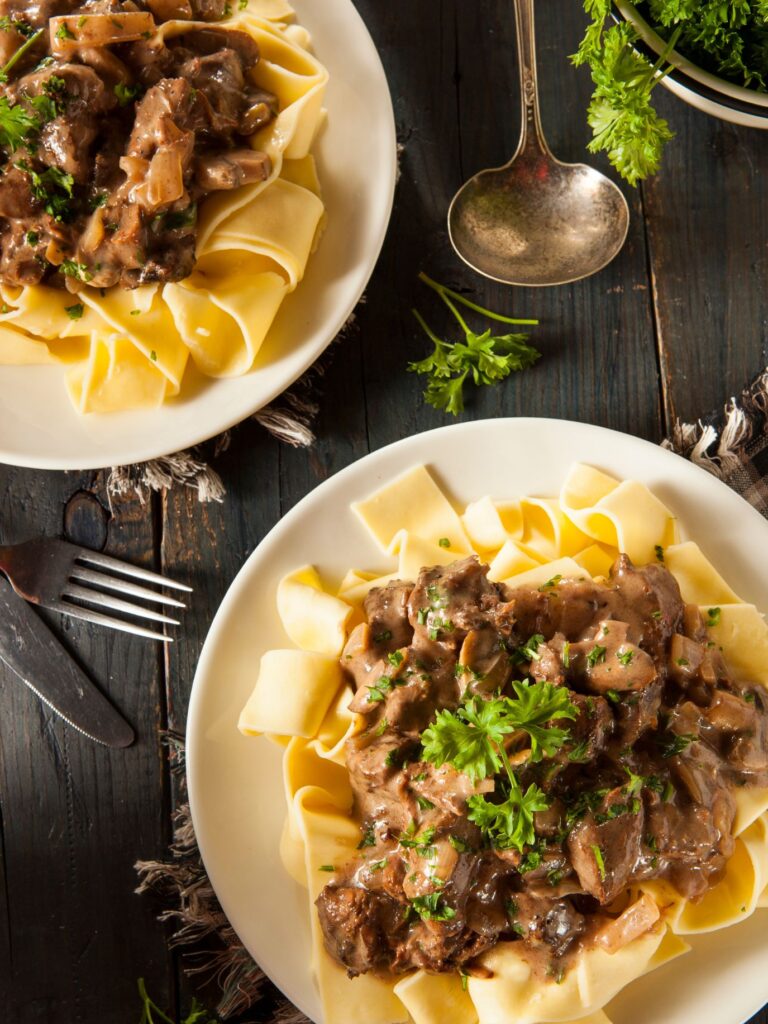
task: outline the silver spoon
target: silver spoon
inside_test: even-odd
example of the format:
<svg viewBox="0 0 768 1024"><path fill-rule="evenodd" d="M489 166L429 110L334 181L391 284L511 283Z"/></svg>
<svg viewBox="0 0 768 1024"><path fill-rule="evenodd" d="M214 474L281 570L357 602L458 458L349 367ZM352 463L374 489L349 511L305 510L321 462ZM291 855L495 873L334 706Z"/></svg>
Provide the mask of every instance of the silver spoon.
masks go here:
<svg viewBox="0 0 768 1024"><path fill-rule="evenodd" d="M618 253L626 240L629 222L628 204L617 186L597 170L583 164L564 164L554 157L545 141L540 120L535 45L534 0L514 0L523 116L519 143L513 159L503 167L482 171L469 180L454 197L448 212L448 234L458 255L473 269L492 279L509 284L539 286L565 284L601 271Z"/></svg>

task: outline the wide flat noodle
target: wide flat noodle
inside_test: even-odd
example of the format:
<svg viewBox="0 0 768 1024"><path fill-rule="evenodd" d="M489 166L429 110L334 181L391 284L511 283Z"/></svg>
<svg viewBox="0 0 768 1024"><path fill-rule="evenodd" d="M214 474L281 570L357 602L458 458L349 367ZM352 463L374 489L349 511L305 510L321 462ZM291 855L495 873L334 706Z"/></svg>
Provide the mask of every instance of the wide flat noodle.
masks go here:
<svg viewBox="0 0 768 1024"><path fill-rule="evenodd" d="M346 638L346 626L353 611L350 605L323 591L319 575L314 567L306 566L285 576L277 586L277 606L283 627L290 638L299 648L335 658L340 656Z"/></svg>
<svg viewBox="0 0 768 1024"><path fill-rule="evenodd" d="M308 651L288 649L267 651L262 657L258 678L252 694L240 715L238 727L245 735L257 735L261 733L273 733L286 736L309 737L314 736L343 681L338 659Z"/></svg>
<svg viewBox="0 0 768 1024"><path fill-rule="evenodd" d="M0 365L26 365L61 362L71 365L65 382L72 401L79 413L103 413L120 409L152 407L178 395L190 352L199 370L212 377L240 375L250 370L283 300L300 283L323 221L324 209L309 151L322 121L327 71L309 51L309 36L292 23L293 11L284 0L248 0L246 8L220 25L249 33L258 42L262 58L252 73L254 83L278 95L279 115L251 141L272 159L272 173L266 181L231 191L214 193L201 204L198 223L197 260L193 273L184 281L125 290L116 287L100 291L81 284L76 293L44 285L2 289L5 313L0 316ZM201 22L167 21L158 28L158 35L168 39L209 25Z"/></svg>
<svg viewBox="0 0 768 1024"><path fill-rule="evenodd" d="M668 934L665 926L653 929L611 955L599 947L588 948L581 952L571 968L558 983L554 980L541 981L521 952L520 943L500 943L481 958L482 964L494 973L489 979L469 978L468 989L481 1024L533 1024L543 1022L565 1022L598 1011L629 983L668 960L686 951L688 947L679 939L662 946Z"/></svg>
<svg viewBox="0 0 768 1024"><path fill-rule="evenodd" d="M683 935L718 929L748 917L757 907L768 906L768 789L736 789L735 850L722 881L695 904L684 899L666 882L657 880L639 885L633 892L651 894L663 914L660 923L612 955L597 945L582 951L562 980L543 980L530 969L521 943L500 943L481 960L493 973L489 979L469 978L465 989L459 976L416 971L392 984L365 976L352 981L326 954L313 901L334 872L355 854L360 833L351 812L353 797L345 760L345 741L366 723L348 709L351 688L338 686L312 738L290 739L283 761L288 815L280 849L287 870L309 890L315 969L327 1024L390 1024L408 1019L412 1024L535 1024L545 1022L611 1024L602 1009L627 983L689 950ZM511 585L542 586L557 577L605 576L627 540L635 545L637 562L657 561L659 543L667 566L678 578L684 599L700 604L712 638L740 678L768 683L768 627L756 607L742 603L694 543L677 544L675 517L643 487L627 486L588 467L576 467L569 477L568 499L577 516L565 515L551 498L502 503L485 498L468 506L461 518L425 468L418 465L354 507L382 551L398 559L397 570L387 574L351 569L339 587L338 599L324 593L317 573L310 566L295 571L280 584L291 605L290 588L298 588L302 641L313 601L330 602L334 651L341 634L360 618L360 604L371 589L397 578L413 579L424 566L447 564L477 549L491 564L491 577ZM632 503L642 523L632 522Z"/></svg>
<svg viewBox="0 0 768 1024"><path fill-rule="evenodd" d="M582 532L596 541L610 546L629 555L634 563L643 564L654 560L656 546L667 547L677 539L676 521L673 515L652 493L646 486L636 481L628 480L620 482L592 467L577 463L569 473L561 489L560 504L564 513Z"/></svg>
<svg viewBox="0 0 768 1024"><path fill-rule="evenodd" d="M403 531L437 544L442 539L447 540L453 552L469 553L472 548L458 515L424 465L417 465L363 500L351 506L383 551L389 553L394 540Z"/></svg>
<svg viewBox="0 0 768 1024"><path fill-rule="evenodd" d="M754 605L748 604L721 605L717 623L710 627L711 639L723 648L729 667L736 678L746 682L759 682L768 688L768 626L764 617ZM706 620L708 616L709 607L703 607L702 611Z"/></svg>
<svg viewBox="0 0 768 1024"><path fill-rule="evenodd" d="M478 1015L465 983L457 973L432 974L419 970L398 981L394 988L395 993L407 1009L414 1024L478 1024Z"/></svg>

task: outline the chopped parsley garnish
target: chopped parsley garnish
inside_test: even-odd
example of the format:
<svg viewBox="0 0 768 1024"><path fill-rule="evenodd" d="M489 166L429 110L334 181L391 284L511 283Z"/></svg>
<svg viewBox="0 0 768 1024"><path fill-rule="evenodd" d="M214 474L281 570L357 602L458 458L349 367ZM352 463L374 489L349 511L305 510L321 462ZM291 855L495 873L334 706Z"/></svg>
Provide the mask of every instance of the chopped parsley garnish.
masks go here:
<svg viewBox="0 0 768 1024"><path fill-rule="evenodd" d="M404 654L400 651L395 651L387 655L387 659L390 664L394 667L399 667L404 659Z"/></svg>
<svg viewBox="0 0 768 1024"><path fill-rule="evenodd" d="M120 107L125 107L139 96L142 90L140 85L130 85L119 81L114 87L114 93L119 103Z"/></svg>
<svg viewBox="0 0 768 1024"><path fill-rule="evenodd" d="M367 702L372 703L380 702L385 700L387 695L393 688L392 680L387 675L382 675L375 684L369 687L369 691L367 697Z"/></svg>
<svg viewBox="0 0 768 1024"><path fill-rule="evenodd" d="M64 260L58 269L66 276L69 276L81 281L86 282L90 281L92 277L86 265L72 260Z"/></svg>
<svg viewBox="0 0 768 1024"><path fill-rule="evenodd" d="M658 742L661 748L661 755L665 758L670 758L679 754L685 750L692 743L697 741L699 737L694 734L683 734L669 733L660 738Z"/></svg>
<svg viewBox="0 0 768 1024"><path fill-rule="evenodd" d="M4 65L0 69L0 82L7 82L9 72L28 50L33 46L46 30L41 28L31 32L20 47L15 51ZM27 24L23 22L13 22L14 28L24 36L27 32L21 32L18 26Z"/></svg>
<svg viewBox="0 0 768 1024"><path fill-rule="evenodd" d="M84 311L84 307L82 303L77 303L65 308L65 311L71 320L78 320L82 318Z"/></svg>
<svg viewBox="0 0 768 1024"><path fill-rule="evenodd" d="M426 828L418 835L416 822L411 821L407 829L398 838L398 843L405 848L413 849L421 856L429 859L435 855L435 847L432 845L436 830L435 826L430 826Z"/></svg>
<svg viewBox="0 0 768 1024"><path fill-rule="evenodd" d="M676 663L678 666L685 667L690 665L689 659L682 657L676 659Z"/></svg>
<svg viewBox="0 0 768 1024"><path fill-rule="evenodd" d="M383 870L386 866L388 862L386 858L378 861L368 863L368 868L373 871L378 871Z"/></svg>
<svg viewBox="0 0 768 1024"><path fill-rule="evenodd" d="M434 809L435 805L429 800L421 795L417 795L416 800L418 807L422 810L429 810Z"/></svg>
<svg viewBox="0 0 768 1024"><path fill-rule="evenodd" d="M157 358L157 354L155 350L151 350L150 354L150 358L153 362L157 362L158 356Z"/></svg>
<svg viewBox="0 0 768 1024"><path fill-rule="evenodd" d="M620 703L620 696L618 692L613 689L609 689L606 693L606 697L611 703L618 704Z"/></svg>
<svg viewBox="0 0 768 1024"><path fill-rule="evenodd" d="M379 643L384 643L392 638L392 633L390 630L386 630L374 636L374 642L378 644Z"/></svg>
<svg viewBox="0 0 768 1024"><path fill-rule="evenodd" d="M448 549L451 545L450 539L446 537L443 537L439 539L438 543L440 547Z"/></svg>
<svg viewBox="0 0 768 1024"><path fill-rule="evenodd" d="M598 869L601 880L604 880L606 876L606 871L603 853L599 845L593 844L591 847Z"/></svg>
<svg viewBox="0 0 768 1024"><path fill-rule="evenodd" d="M607 648L596 644L587 655L587 662L590 667L595 667L606 660Z"/></svg>
<svg viewBox="0 0 768 1024"><path fill-rule="evenodd" d="M564 876L564 870L559 868L554 868L547 873L547 881L550 886L554 887L560 884Z"/></svg>
<svg viewBox="0 0 768 1024"><path fill-rule="evenodd" d="M588 760L589 743L589 739L584 739L570 750L568 753L568 760L574 763L583 763Z"/></svg>
<svg viewBox="0 0 768 1024"><path fill-rule="evenodd" d="M376 737L381 737L388 727L389 723L386 717L383 717L380 722L373 734Z"/></svg>
<svg viewBox="0 0 768 1024"><path fill-rule="evenodd" d="M540 660L540 656L537 652L540 645L545 642L545 637L541 634L533 634L525 644L516 648L511 657L514 662L518 664L527 661L536 661Z"/></svg>
<svg viewBox="0 0 768 1024"><path fill-rule="evenodd" d="M563 645L562 656L562 662L565 669L568 669L570 666L570 642L565 641Z"/></svg>
<svg viewBox="0 0 768 1024"><path fill-rule="evenodd" d="M370 827L363 832L362 838L357 847L357 849L362 849L368 847L372 847L376 845L376 838L374 829Z"/></svg>
<svg viewBox="0 0 768 1024"><path fill-rule="evenodd" d="M651 617L656 620L660 620L662 617L662 612L660 609L656 609L658 610L654 610L651 614Z"/></svg>
<svg viewBox="0 0 768 1024"><path fill-rule="evenodd" d="M617 653L617 658L621 665L625 667L628 667L632 661L634 656L634 651L630 650L626 651Z"/></svg>
<svg viewBox="0 0 768 1024"><path fill-rule="evenodd" d="M655 545L654 549L657 561L663 564L665 559L664 552L664 548L660 545Z"/></svg>
<svg viewBox="0 0 768 1024"><path fill-rule="evenodd" d="M754 692L751 691L743 694L743 699L748 703L755 704L756 700L756 696Z"/></svg>
<svg viewBox="0 0 768 1024"><path fill-rule="evenodd" d="M451 846L459 853L468 853L473 852L471 846L466 841L459 837L452 834L450 834L448 838Z"/></svg>
<svg viewBox="0 0 768 1024"><path fill-rule="evenodd" d="M70 40L75 39L75 35L70 31L65 22L62 22L55 34L56 38L63 40L68 39Z"/></svg>
<svg viewBox="0 0 768 1024"><path fill-rule="evenodd" d="M546 592L547 590L555 588L559 584L563 577L562 574L556 574L542 585L538 588L540 592Z"/></svg>
<svg viewBox="0 0 768 1024"><path fill-rule="evenodd" d="M34 231L28 231L25 237L26 243L31 246L36 246L39 242L39 234Z"/></svg>
<svg viewBox="0 0 768 1024"><path fill-rule="evenodd" d="M57 221L65 221L70 211L70 201L73 195L74 179L72 175L64 172L56 166L51 166L39 173L24 161L19 161L14 165L28 176L30 183L30 189L34 197L43 204L45 211Z"/></svg>
<svg viewBox="0 0 768 1024"><path fill-rule="evenodd" d="M414 898L409 901L411 907L423 920L446 921L453 919L456 915L456 911L445 903L440 893L431 893L431 894Z"/></svg>
<svg viewBox="0 0 768 1024"><path fill-rule="evenodd" d="M322 865L319 867L319 871L332 873L336 871L335 867L332 865Z"/></svg>
<svg viewBox="0 0 768 1024"><path fill-rule="evenodd" d="M720 624L721 618L721 608L719 607L708 608L706 625L709 627L715 627Z"/></svg>

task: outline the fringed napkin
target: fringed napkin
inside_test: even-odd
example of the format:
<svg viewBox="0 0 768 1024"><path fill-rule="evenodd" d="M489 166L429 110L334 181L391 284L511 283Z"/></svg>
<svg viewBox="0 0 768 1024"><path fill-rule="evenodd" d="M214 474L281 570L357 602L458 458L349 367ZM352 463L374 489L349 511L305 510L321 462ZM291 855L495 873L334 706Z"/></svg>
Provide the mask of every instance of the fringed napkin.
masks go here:
<svg viewBox="0 0 768 1024"><path fill-rule="evenodd" d="M135 865L141 880L137 892L156 891L164 908L158 918L175 924L171 945L185 949L188 973L206 976L217 988L217 1014L225 1019L250 1009L257 1019L275 1024L309 1024L306 1017L282 997L251 958L222 912L205 872L196 843L187 802L182 804L175 815L171 860L164 862L140 862ZM677 423L670 438L664 444L726 482L768 519L768 367L740 397L731 400L723 411L692 424ZM172 768L183 777L183 739L179 736L170 736Z"/></svg>

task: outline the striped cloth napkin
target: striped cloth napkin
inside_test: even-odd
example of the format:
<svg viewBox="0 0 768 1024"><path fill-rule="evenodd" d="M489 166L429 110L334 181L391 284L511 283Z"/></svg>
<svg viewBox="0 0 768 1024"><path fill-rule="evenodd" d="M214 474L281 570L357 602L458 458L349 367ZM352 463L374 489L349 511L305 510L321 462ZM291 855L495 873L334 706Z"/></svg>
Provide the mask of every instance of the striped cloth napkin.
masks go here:
<svg viewBox="0 0 768 1024"><path fill-rule="evenodd" d="M308 1019L278 992L251 958L224 915L205 872L196 843L188 806L185 802L176 811L170 861L138 862L135 866L141 879L137 892L155 891L163 906L159 919L176 924L171 944L189 951L188 972L208 981L207 997L223 1020L250 1011L271 1024L309 1024ZM730 400L724 409L692 424L678 422L663 446L679 453L727 483L768 519L768 367L741 395ZM173 771L184 777L184 741L180 735L168 735Z"/></svg>

